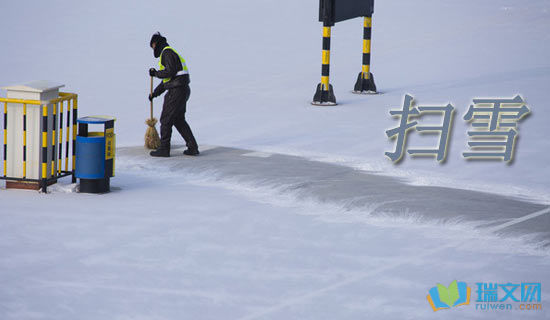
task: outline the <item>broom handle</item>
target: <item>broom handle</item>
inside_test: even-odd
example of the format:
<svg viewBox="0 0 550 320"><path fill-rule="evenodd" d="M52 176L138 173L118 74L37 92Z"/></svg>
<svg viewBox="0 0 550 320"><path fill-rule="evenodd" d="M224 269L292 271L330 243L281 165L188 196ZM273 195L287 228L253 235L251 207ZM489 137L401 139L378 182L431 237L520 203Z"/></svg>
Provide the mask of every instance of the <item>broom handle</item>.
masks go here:
<svg viewBox="0 0 550 320"><path fill-rule="evenodd" d="M151 114L150 118L153 119L153 102L151 99L150 104L150 114ZM153 78L151 75L150 80L150 90L152 96L153 93Z"/></svg>

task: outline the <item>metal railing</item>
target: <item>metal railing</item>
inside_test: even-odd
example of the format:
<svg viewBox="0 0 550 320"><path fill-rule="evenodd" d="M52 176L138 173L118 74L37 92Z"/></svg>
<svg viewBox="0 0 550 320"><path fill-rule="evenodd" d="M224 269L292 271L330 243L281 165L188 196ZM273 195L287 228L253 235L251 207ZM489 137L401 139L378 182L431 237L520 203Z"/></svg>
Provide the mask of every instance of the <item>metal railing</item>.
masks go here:
<svg viewBox="0 0 550 320"><path fill-rule="evenodd" d="M31 182L38 183L43 192L47 192L47 187L50 183L55 182L60 178L68 176L72 176L72 182L76 183L75 171L76 161L75 157L76 153L77 120L78 104L78 95L73 93L66 93L60 92L58 98L47 101L0 98L0 102L4 104L3 164L3 174L0 178L0 180L6 180L22 182ZM11 177L7 175L8 161L7 157L8 143L8 104L23 104L23 129L21 133L23 136L23 155L21 160L23 167L23 177ZM41 166L41 178L37 179L33 179L27 178L26 166L27 160L27 105L38 105L42 107L42 116L41 149L42 153ZM51 135L51 153L48 153L48 132L50 131L48 117L48 106L53 104L53 109ZM50 160L51 162L51 176L48 177L47 167ZM65 113L64 105L66 101L67 106L65 127L63 122ZM63 149L63 134L64 126L66 130L65 141L65 148ZM69 166L70 148L72 152L72 165ZM65 153L64 170L62 169L63 158L63 150ZM55 165L56 156L58 161L57 168ZM59 123L56 118L59 112Z"/></svg>

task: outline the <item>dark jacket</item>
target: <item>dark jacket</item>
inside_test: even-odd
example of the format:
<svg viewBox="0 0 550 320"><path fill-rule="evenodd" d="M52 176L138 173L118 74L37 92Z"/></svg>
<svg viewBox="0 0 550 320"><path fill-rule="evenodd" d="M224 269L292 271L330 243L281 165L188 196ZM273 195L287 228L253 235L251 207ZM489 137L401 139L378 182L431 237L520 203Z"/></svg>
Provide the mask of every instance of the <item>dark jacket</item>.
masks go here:
<svg viewBox="0 0 550 320"><path fill-rule="evenodd" d="M175 76L179 71L183 70L183 66L177 53L172 50L168 49L163 51L161 57L165 70L158 70L155 76L161 79L172 78L171 80L165 83L161 82L155 89L152 96L156 97L162 94L166 90L173 89L179 87L188 86L190 82L189 74ZM154 49L162 51L169 44L165 43L158 48Z"/></svg>

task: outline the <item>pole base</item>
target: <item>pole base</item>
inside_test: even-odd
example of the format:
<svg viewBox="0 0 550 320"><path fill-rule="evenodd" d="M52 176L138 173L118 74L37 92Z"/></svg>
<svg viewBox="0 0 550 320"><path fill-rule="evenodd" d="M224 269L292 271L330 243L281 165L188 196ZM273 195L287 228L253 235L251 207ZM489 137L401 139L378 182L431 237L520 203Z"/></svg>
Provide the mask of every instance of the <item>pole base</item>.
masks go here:
<svg viewBox="0 0 550 320"><path fill-rule="evenodd" d="M317 86L317 88L313 98L312 105L321 106L332 106L337 105L332 85L329 84L329 90L327 91L322 90L322 85L320 82Z"/></svg>
<svg viewBox="0 0 550 320"><path fill-rule="evenodd" d="M106 193L110 192L110 179L108 176L107 178L97 179L80 179L80 187L79 192L82 193Z"/></svg>
<svg viewBox="0 0 550 320"><path fill-rule="evenodd" d="M357 80L354 87L353 93L360 94L375 94L377 93L376 86L374 80L373 74L369 72L369 77L365 79L363 76L363 72L360 72L357 78Z"/></svg>

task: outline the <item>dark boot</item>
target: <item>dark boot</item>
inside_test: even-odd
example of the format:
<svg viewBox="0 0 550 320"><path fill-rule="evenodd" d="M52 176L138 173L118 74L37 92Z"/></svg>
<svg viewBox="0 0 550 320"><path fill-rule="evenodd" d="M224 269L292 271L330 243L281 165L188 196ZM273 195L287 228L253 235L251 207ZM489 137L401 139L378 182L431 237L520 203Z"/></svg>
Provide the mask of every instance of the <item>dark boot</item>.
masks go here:
<svg viewBox="0 0 550 320"><path fill-rule="evenodd" d="M199 155L199 151L198 148L192 148L194 149L189 148L182 153L185 155L191 156L195 156Z"/></svg>
<svg viewBox="0 0 550 320"><path fill-rule="evenodd" d="M150 152L150 155L154 157L170 157L170 149L164 148L162 148L162 147L158 149Z"/></svg>

